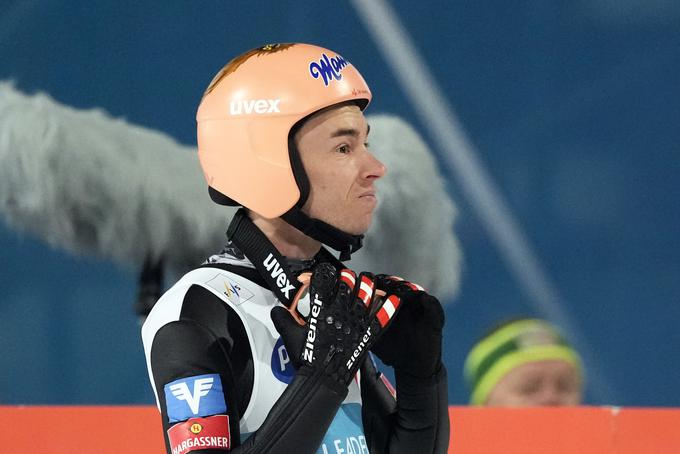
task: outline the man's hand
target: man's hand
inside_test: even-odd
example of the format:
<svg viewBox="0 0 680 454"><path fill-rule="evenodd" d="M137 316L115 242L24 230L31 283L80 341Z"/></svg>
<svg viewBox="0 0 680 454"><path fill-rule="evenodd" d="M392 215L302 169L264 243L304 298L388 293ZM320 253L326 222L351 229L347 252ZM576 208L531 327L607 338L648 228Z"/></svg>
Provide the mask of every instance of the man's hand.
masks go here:
<svg viewBox="0 0 680 454"><path fill-rule="evenodd" d="M390 323L399 306L399 299L395 297L383 299L375 297L375 277L369 273L361 273L357 278L353 271L346 269L341 270L339 274L333 266L325 262L316 266L313 272L309 289L309 301L310 311L305 325L300 325L286 308L278 306L272 309L271 317L285 344L291 358L298 357L294 364L300 367L299 373L311 373L319 372L346 388L351 381L373 345Z"/></svg>
<svg viewBox="0 0 680 454"><path fill-rule="evenodd" d="M395 297L400 300L400 310L389 329L371 349L385 364L392 366L401 371L417 377L429 377L438 372L441 362L442 329L444 324L444 312L438 300L424 291L422 287L394 276L378 275L376 279L377 289L384 291L388 298Z"/></svg>

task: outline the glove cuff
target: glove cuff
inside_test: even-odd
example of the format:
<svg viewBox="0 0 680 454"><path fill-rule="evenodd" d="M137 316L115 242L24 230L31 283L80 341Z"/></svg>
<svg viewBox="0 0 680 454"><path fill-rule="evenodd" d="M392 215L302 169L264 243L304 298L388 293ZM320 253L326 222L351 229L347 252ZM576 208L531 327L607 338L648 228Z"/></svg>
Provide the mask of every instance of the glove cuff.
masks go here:
<svg viewBox="0 0 680 454"><path fill-rule="evenodd" d="M395 377L397 384L397 388L400 388L399 384L401 383L403 388L416 390L422 387L431 387L436 385L441 382L442 378L446 380L446 369L440 361L434 373L430 375L425 376L418 374L414 374L413 371L395 367Z"/></svg>
<svg viewBox="0 0 680 454"><path fill-rule="evenodd" d="M415 380L425 380L438 375L443 367L440 356L436 361L435 366L431 368L423 365L419 365L422 367L406 367L395 365L393 366L395 371L395 377L399 375L411 377Z"/></svg>
<svg viewBox="0 0 680 454"><path fill-rule="evenodd" d="M348 392L348 385L340 382L324 371L317 370L306 364L298 370L297 375L308 379L317 380L323 386L333 393L342 397L341 402L345 398Z"/></svg>

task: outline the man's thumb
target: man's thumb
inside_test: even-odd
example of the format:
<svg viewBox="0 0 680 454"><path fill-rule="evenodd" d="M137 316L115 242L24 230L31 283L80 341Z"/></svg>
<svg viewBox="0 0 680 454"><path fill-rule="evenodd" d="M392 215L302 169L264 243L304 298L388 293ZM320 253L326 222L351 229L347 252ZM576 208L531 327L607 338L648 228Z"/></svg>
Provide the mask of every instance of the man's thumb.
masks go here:
<svg viewBox="0 0 680 454"><path fill-rule="evenodd" d="M277 306L271 309L270 316L276 329L284 338L284 341L287 336L293 335L296 327L300 328L298 324L295 320L290 312L285 308L281 306Z"/></svg>

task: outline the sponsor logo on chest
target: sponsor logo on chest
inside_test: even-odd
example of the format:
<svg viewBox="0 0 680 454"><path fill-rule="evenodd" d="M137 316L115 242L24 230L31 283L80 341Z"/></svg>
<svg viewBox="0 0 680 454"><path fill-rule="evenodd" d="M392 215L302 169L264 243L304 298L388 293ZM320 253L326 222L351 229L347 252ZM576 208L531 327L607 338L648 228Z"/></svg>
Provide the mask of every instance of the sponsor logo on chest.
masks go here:
<svg viewBox="0 0 680 454"><path fill-rule="evenodd" d="M293 365L290 357L286 349L282 338L279 338L274 346L271 357L271 369L274 376L278 381L289 385L293 380L296 374L296 370Z"/></svg>

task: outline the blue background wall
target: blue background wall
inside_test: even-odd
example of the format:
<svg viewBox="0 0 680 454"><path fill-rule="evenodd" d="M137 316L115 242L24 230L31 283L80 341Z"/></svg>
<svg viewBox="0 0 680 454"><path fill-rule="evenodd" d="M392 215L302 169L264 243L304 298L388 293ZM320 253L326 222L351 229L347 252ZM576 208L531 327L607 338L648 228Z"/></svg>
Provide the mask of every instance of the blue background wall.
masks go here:
<svg viewBox="0 0 680 454"><path fill-rule="evenodd" d="M526 233L585 340L601 389L587 391L588 404L680 406L680 239L680 51L680 3L661 0L610 0L522 1L515 2L391 2L438 81L491 174ZM205 1L160 3L104 0L95 2L0 0L0 79L12 79L24 92L45 91L63 103L82 108L103 107L115 116L167 132L185 144L195 144L194 112L202 91L214 73L233 55L267 42L310 41L339 51L360 69L374 90L371 112L398 113L425 131L351 5L343 2L227 2ZM136 291L136 271L55 250L0 224L0 403L150 403L152 398L132 306ZM465 252L462 293L447 305L445 360L450 370L450 402L461 404L467 399L459 374L465 353L474 341L493 321L517 314L537 314L499 256L454 178L448 181L461 211L457 230Z"/></svg>

